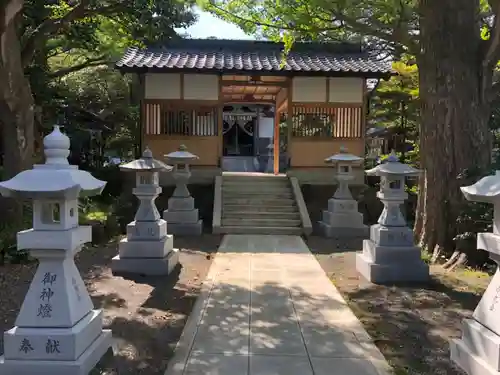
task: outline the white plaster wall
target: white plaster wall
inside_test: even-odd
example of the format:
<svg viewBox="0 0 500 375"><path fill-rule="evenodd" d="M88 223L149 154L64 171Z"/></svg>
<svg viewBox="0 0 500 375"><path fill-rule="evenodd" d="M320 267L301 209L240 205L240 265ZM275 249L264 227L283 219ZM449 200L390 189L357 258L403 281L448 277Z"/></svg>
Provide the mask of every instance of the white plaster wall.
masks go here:
<svg viewBox="0 0 500 375"><path fill-rule="evenodd" d="M184 74L184 99L189 100L218 100L219 92L219 75L199 74Z"/></svg>
<svg viewBox="0 0 500 375"><path fill-rule="evenodd" d="M329 88L329 102L354 103L363 103L364 87L364 79L355 77L330 77Z"/></svg>
<svg viewBox="0 0 500 375"><path fill-rule="evenodd" d="M148 73L145 77L145 99L180 99L181 93L181 85L180 74L152 73Z"/></svg>
<svg viewBox="0 0 500 375"><path fill-rule="evenodd" d="M294 77L292 83L292 98L293 102L326 102L326 77Z"/></svg>
<svg viewBox="0 0 500 375"><path fill-rule="evenodd" d="M274 136L274 118L260 117L258 121L259 121L259 128L258 135L259 133L259 138L273 138Z"/></svg>

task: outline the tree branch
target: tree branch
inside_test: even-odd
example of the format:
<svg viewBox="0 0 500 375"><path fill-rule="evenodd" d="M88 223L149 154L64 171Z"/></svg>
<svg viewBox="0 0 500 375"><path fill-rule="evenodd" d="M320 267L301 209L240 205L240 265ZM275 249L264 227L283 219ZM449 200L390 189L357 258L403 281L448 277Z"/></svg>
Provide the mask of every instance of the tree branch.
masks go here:
<svg viewBox="0 0 500 375"><path fill-rule="evenodd" d="M55 79L60 78L72 73L79 71L88 67L93 67L107 64L107 61L104 56L98 56L100 57L90 58L83 62L69 67L63 68L49 74L47 76L51 79Z"/></svg>
<svg viewBox="0 0 500 375"><path fill-rule="evenodd" d="M73 7L66 15L60 18L48 18L35 29L27 39L22 52L22 61L23 67L27 67L31 62L35 52L44 43L47 36L60 30L69 23L75 20L86 16L87 12L85 8L88 4L90 0L81 0L78 4Z"/></svg>
<svg viewBox="0 0 500 375"><path fill-rule="evenodd" d="M48 18L37 27L29 36L23 48L22 55L22 62L24 67L28 66L31 62L35 52L46 40L48 36L55 34L72 22L83 18L93 14L108 15L108 16L119 11L123 6L119 1L117 4L109 5L98 8L86 8L92 0L80 0L80 2L76 5L64 16L60 18Z"/></svg>

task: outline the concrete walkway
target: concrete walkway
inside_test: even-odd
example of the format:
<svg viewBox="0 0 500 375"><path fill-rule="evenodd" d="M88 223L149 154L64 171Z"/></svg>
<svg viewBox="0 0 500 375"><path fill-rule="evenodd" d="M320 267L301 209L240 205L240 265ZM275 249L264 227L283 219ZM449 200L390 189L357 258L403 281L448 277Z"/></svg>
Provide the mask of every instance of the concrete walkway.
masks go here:
<svg viewBox="0 0 500 375"><path fill-rule="evenodd" d="M173 358L165 375L389 375L392 371L358 320L347 306L343 298L329 280L301 238L296 236L227 235L223 240L209 272L201 294L186 325Z"/></svg>

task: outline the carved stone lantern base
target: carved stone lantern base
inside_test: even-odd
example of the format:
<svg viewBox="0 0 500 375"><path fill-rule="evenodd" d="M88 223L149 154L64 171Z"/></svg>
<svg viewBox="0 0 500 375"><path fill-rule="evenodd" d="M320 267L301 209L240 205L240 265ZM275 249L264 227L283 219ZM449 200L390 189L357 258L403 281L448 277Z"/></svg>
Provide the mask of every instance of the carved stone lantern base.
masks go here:
<svg viewBox="0 0 500 375"><path fill-rule="evenodd" d="M2 356L0 359L0 373L8 375L31 375L35 374L40 375L88 375L91 371L111 347L112 335L110 330L102 330L98 336L89 347L83 347L83 351L77 359L73 360L42 360L38 359L32 360L7 360ZM91 334L88 329L91 325L89 321L82 321L70 329L48 329L45 335L45 340L48 336L57 340L61 337L55 333L59 330L66 330L68 335L73 332L73 335L71 347L75 350L81 350L83 345L87 342ZM8 336L21 335L32 338L32 329L25 328L17 331L15 327L9 331L5 332L4 335L6 342ZM100 315L95 319L99 319L99 323L93 324L94 328L98 326L102 326L102 316ZM45 351L55 350L55 346L49 346ZM102 314L101 311L94 310L94 313Z"/></svg>
<svg viewBox="0 0 500 375"><path fill-rule="evenodd" d="M464 319L462 326L462 335L461 339L452 339L450 342L450 350L451 360L459 366L469 375L498 375L500 372L500 319L498 319L498 314L500 310L500 272L498 268L496 272L473 314L472 319ZM494 260L498 265L500 262L500 235L489 233L478 233L477 243L479 249L487 249L490 253L490 258Z"/></svg>
<svg viewBox="0 0 500 375"><path fill-rule="evenodd" d="M343 248L360 248L363 239L368 238L369 232L369 227L363 224L363 215L357 211L358 204L356 200L352 199L341 199L331 198L328 202L328 210L323 211L322 219L319 223L322 232L325 237L336 239Z"/></svg>
<svg viewBox="0 0 500 375"><path fill-rule="evenodd" d="M363 252L356 255L356 269L364 278L373 283L378 284L388 284L406 282L424 282L429 280L429 267L421 258L421 248L414 246L412 230L406 226L396 227L389 227L378 224L370 226L370 240L363 240Z"/></svg>
<svg viewBox="0 0 500 375"><path fill-rule="evenodd" d="M172 196L168 201L168 209L163 212L163 219L168 222L168 232L177 235L193 235L198 236L202 234L203 221L199 217L199 211L195 207L194 202L194 198L190 196L186 197Z"/></svg>
<svg viewBox="0 0 500 375"><path fill-rule="evenodd" d="M113 274L137 274L153 276L169 275L179 262L179 255L178 250L173 248L173 235L167 235L167 222L161 219L155 222L141 222L133 221L127 225L127 238L122 239L119 244L119 254L113 258L111 266Z"/></svg>

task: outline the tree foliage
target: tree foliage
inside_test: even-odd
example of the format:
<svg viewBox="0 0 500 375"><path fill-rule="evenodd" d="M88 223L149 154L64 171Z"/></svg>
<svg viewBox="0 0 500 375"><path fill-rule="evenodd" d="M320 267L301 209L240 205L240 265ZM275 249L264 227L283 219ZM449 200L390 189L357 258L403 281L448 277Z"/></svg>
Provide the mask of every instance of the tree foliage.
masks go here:
<svg viewBox="0 0 500 375"><path fill-rule="evenodd" d="M348 41L361 42L368 46L374 57L399 60L406 55L415 55L419 73L418 77L420 116L419 131L420 163L425 172L420 181L415 233L422 246L435 250L436 254L444 253L450 255L453 251L453 240L457 231L456 221L464 199L459 188L467 181L461 177L469 170L481 168L486 171L491 160L491 133L489 129L492 102L497 95L495 69L500 57L500 0L494 0L286 0L204 0L204 6L214 14L238 25L248 32L255 32L267 37L284 41L288 50L295 40Z"/></svg>
<svg viewBox="0 0 500 375"><path fill-rule="evenodd" d="M106 146L116 149L114 153L129 157L136 143L139 110L137 97L132 91L139 92L137 79L121 76L111 65L127 46L150 44L177 37L175 29L189 26L195 20L190 1L167 0L158 2L146 0L6 0L0 3L0 123L2 143L3 178L9 178L23 169L30 168L34 158L40 158L41 137L46 128L65 117L66 131L73 132L72 137L75 148L90 147L90 135L95 141L96 137L87 127L107 127L107 137L102 138L99 147ZM7 237L24 225L22 218L22 206L13 201L0 199L0 209L4 212L3 219L10 229ZM0 228L6 227L0 220Z"/></svg>

